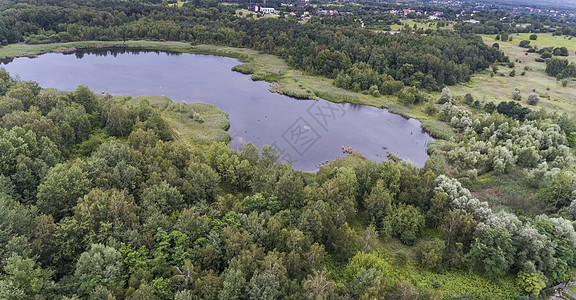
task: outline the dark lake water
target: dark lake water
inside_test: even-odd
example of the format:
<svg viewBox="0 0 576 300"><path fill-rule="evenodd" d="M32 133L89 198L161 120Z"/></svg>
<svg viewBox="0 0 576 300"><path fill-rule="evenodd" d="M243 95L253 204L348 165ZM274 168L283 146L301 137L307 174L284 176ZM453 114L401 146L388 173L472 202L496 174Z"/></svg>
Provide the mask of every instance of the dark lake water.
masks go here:
<svg viewBox="0 0 576 300"><path fill-rule="evenodd" d="M422 130L419 120L406 118L375 107L349 104L337 104L324 100L298 100L269 92L270 83L251 81L250 76L231 71L233 66L241 63L235 59L217 56L190 54L174 54L163 52L100 52L99 53L45 54L35 58L18 58L3 66L13 76L18 74L22 80L36 80L41 86L74 91L78 85L83 84L96 92L104 92L116 95L164 95L175 101L212 103L228 113L231 125L229 132L232 137L230 145L233 149L239 149L243 143L251 142L259 148L266 144L276 146L283 159L290 160L294 168L306 171L315 171L322 162L344 156L341 146L353 148L372 160L379 161L385 160L388 152L422 167L428 158L426 150L428 142L434 140Z"/></svg>

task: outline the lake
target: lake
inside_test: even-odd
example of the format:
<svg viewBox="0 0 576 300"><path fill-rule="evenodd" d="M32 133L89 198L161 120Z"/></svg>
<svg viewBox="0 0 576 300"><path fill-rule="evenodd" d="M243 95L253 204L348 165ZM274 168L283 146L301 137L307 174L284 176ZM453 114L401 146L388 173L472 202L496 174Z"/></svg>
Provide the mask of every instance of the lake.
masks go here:
<svg viewBox="0 0 576 300"><path fill-rule="evenodd" d="M281 159L290 161L294 168L305 171L315 171L322 162L344 156L342 147L352 148L368 158L379 162L385 159L388 152L422 167L428 158L426 149L429 142L434 140L422 129L420 121L391 113L385 109L345 103L338 104L323 100L299 100L269 92L270 83L252 81L249 76L231 70L233 66L240 64L239 60L220 56L158 52L146 52L97 50L90 52L78 52L71 54L48 53L35 58L17 58L3 66L13 76L18 74L22 80L35 80L42 86L67 91L75 90L79 84L87 85L92 91L109 93L113 95L164 95L177 102L205 102L215 105L229 114L231 140L230 147L238 150L245 142L251 142L259 148L266 144L278 148Z"/></svg>

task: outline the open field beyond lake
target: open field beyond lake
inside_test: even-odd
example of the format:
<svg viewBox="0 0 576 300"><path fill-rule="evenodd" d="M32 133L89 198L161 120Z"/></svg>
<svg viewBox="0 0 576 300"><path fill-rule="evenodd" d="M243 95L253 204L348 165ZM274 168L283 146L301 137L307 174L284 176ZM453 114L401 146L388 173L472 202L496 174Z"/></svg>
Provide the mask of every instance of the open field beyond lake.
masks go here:
<svg viewBox="0 0 576 300"><path fill-rule="evenodd" d="M536 58L541 56L537 53L526 53L527 49L517 46L521 40L529 40L529 33L510 35L514 41L503 42L495 40L495 35L483 35L484 42L489 45L496 43L500 44L500 49L515 63L515 67L499 66L496 74L491 76L492 70L486 70L473 76L471 82L458 85L450 88L457 95L463 95L470 92L479 101L512 101L512 92L516 86L520 88L522 97L522 103L526 104L527 95L534 93L540 96L540 106L553 110L565 111L571 114L576 113L576 81L570 80L565 88L555 77L545 74L546 64L542 62L535 62ZM576 62L576 39L572 39L562 36L552 36L552 34L538 34L538 38L529 44L539 48L548 47L567 47L569 55L567 59L572 62ZM517 74L513 77L508 76L514 68ZM520 74L525 71L524 77Z"/></svg>

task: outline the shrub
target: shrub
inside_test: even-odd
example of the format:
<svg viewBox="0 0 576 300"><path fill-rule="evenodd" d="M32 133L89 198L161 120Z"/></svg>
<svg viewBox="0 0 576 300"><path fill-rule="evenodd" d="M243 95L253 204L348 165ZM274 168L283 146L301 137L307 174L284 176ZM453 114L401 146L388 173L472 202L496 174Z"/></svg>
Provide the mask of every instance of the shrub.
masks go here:
<svg viewBox="0 0 576 300"><path fill-rule="evenodd" d="M539 99L538 95L534 94L530 94L528 97L527 102L529 105L533 105L534 106L538 104L539 100Z"/></svg>
<svg viewBox="0 0 576 300"><path fill-rule="evenodd" d="M519 46L524 48L528 48L528 47L530 43L530 41L528 40L522 40L521 42L520 40Z"/></svg>
<svg viewBox="0 0 576 300"><path fill-rule="evenodd" d="M512 99L518 101L522 100L521 99L520 89L517 87L513 90L512 95Z"/></svg>
<svg viewBox="0 0 576 300"><path fill-rule="evenodd" d="M378 86L377 85L373 85L369 88L369 92L372 96L376 97L380 97L381 95L378 89Z"/></svg>
<svg viewBox="0 0 576 300"><path fill-rule="evenodd" d="M469 105L473 103L474 101L474 100L473 96L469 93L467 93L464 97L464 103L468 104Z"/></svg>
<svg viewBox="0 0 576 300"><path fill-rule="evenodd" d="M421 233L424 228L424 218L419 209L411 205L405 205L401 203L395 207L390 215L386 217L385 222L390 225L390 229L392 234L400 239L405 245L413 245Z"/></svg>
<svg viewBox="0 0 576 300"><path fill-rule="evenodd" d="M428 115L432 116L436 114L438 111L438 110L434 104L435 103L430 102L429 103L428 102L424 108L424 112Z"/></svg>
<svg viewBox="0 0 576 300"><path fill-rule="evenodd" d="M448 87L445 87L442 89L442 93L438 100L439 105L440 104L443 104L449 102L450 102L453 100L451 92L449 88Z"/></svg>
<svg viewBox="0 0 576 300"><path fill-rule="evenodd" d="M417 252L418 260L422 267L427 268L433 270L439 270L442 265L443 255L445 251L446 247L444 241L436 238L426 242L418 248Z"/></svg>

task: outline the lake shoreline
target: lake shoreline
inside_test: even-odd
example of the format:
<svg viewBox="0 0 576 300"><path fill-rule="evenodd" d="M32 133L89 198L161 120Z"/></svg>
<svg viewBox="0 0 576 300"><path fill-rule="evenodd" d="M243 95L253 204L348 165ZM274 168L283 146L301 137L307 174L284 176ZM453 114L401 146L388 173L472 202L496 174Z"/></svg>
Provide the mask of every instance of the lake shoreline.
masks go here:
<svg viewBox="0 0 576 300"><path fill-rule="evenodd" d="M271 83L269 91L297 99L316 99L321 98L336 103L347 103L371 106L388 110L392 113L419 120L422 124L422 129L436 139L449 139L455 135L450 127L436 118L425 113L418 107L412 108L382 97L375 97L335 87L330 79L317 76L307 75L288 66L284 60L274 55L266 54L250 49L211 45L193 45L182 42L126 41L84 41L76 42L32 45L22 44L12 44L0 48L0 62L6 62L18 57L28 57L32 58L42 54L51 53L71 53L77 51L92 49L122 49L147 50L213 55L238 59L242 63L233 67L233 71L251 75L252 81L265 81ZM391 99L395 99L395 96L386 95Z"/></svg>
<svg viewBox="0 0 576 300"><path fill-rule="evenodd" d="M253 81L249 75L230 71L241 63L237 58L201 54L161 51L133 51L129 49L109 48L107 49L79 50L73 54L50 53L32 59L20 58L4 66L9 72L20 75L23 80L35 80L43 86L56 88L60 90L72 90L82 83L94 90L115 95L160 95L168 97L177 102L207 102L228 113L231 126L229 133L232 137L229 147L239 150L244 142L251 142L258 147L273 145L300 170L311 170L325 160L342 156L342 146L356 150L372 160L381 161L389 152L413 162L422 168L427 157L427 145L434 140L424 132L421 122L416 119L403 117L378 107L345 103L334 103L321 98L308 101L296 101L279 93L270 93L270 84L264 81ZM250 51L241 49L233 51Z"/></svg>
<svg viewBox="0 0 576 300"><path fill-rule="evenodd" d="M355 104L367 105L387 109L394 113L423 121L431 118L427 115L383 97L375 97L334 87L331 79L318 76L306 75L290 67L280 58L273 55L260 53L255 50L212 45L193 45L182 42L161 42L140 40L142 41L87 41L31 45L20 43L0 47L0 62L8 62L15 58L22 57L32 58L47 53L70 53L81 50L94 49L117 49L121 48L143 50L168 51L173 52L214 55L239 59L243 63L234 67L234 71L252 75L253 81L264 81L277 84L269 89L270 91L299 99L315 99L320 98L337 103L345 102ZM396 96L385 95L392 100Z"/></svg>

